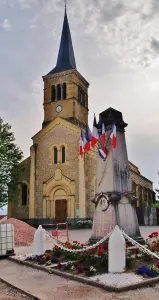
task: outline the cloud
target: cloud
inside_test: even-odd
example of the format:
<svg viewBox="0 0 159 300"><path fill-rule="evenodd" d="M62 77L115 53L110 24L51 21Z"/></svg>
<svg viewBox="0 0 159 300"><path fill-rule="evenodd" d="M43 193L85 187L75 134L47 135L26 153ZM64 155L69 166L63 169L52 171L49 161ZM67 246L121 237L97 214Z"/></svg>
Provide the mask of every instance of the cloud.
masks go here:
<svg viewBox="0 0 159 300"><path fill-rule="evenodd" d="M159 54L159 40L157 40L154 38L152 38L151 45L152 48L155 52Z"/></svg>
<svg viewBox="0 0 159 300"><path fill-rule="evenodd" d="M123 118L128 124L126 131L129 158L133 163L137 163L143 175L147 176L157 182L157 166L159 146L155 139L159 134L158 118L159 104L159 87L158 83L159 73L159 0L68 0L67 10L78 71L90 82L89 95L89 123L92 128L93 115L94 111L98 117L99 113L110 106L123 112ZM1 41L0 54L0 63L1 67L0 78L1 86L0 93L1 105L0 103L1 116L12 125L18 144L24 152L25 156L29 155L29 148L32 143L31 138L41 127L43 119L43 82L41 76L46 74L54 67L56 63L64 12L64 1L58 0L33 0L3 0L3 8L0 3L3 18L7 17L14 25L14 31L12 35Z"/></svg>
<svg viewBox="0 0 159 300"><path fill-rule="evenodd" d="M1 28L5 31L10 31L12 28L12 26L8 19L7 18L5 19L4 20L0 25Z"/></svg>

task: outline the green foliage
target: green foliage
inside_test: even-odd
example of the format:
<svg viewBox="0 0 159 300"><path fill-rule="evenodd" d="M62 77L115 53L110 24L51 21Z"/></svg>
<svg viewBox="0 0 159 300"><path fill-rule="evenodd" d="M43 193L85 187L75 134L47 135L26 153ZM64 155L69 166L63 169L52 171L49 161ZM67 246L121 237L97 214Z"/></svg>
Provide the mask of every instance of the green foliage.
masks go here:
<svg viewBox="0 0 159 300"><path fill-rule="evenodd" d="M159 207L159 202L155 202L157 203L153 203L152 206L153 207Z"/></svg>
<svg viewBox="0 0 159 300"><path fill-rule="evenodd" d="M3 123L3 121L0 117L0 208L7 204L9 202L7 201L12 201L15 197L15 195L19 178L19 174L20 170L19 164L22 158L22 152L19 148L15 143L15 140L13 132L11 130L11 126L7 123Z"/></svg>

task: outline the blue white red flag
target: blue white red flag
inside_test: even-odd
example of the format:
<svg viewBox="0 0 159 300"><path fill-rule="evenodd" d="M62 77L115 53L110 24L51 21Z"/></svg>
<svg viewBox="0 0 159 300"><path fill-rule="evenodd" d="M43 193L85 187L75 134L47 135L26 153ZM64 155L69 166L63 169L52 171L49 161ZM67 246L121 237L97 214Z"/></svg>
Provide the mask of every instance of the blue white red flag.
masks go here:
<svg viewBox="0 0 159 300"><path fill-rule="evenodd" d="M97 125L96 118L94 114L94 119L92 132L91 147L93 147L94 148L99 139L99 137Z"/></svg>
<svg viewBox="0 0 159 300"><path fill-rule="evenodd" d="M101 138L100 136L101 140L101 145L105 145L106 143L106 137L105 126L103 122L102 125Z"/></svg>
<svg viewBox="0 0 159 300"><path fill-rule="evenodd" d="M84 142L83 137L83 133L81 130L80 143L80 155L82 158L84 150L84 148L83 150Z"/></svg>
<svg viewBox="0 0 159 300"><path fill-rule="evenodd" d="M98 149L99 156L104 160L106 159L107 155L107 150L105 146L104 148L102 148Z"/></svg>
<svg viewBox="0 0 159 300"><path fill-rule="evenodd" d="M117 141L116 138L116 127L115 123L113 123L110 135L110 137L112 141L112 147L115 148L116 148Z"/></svg>
<svg viewBox="0 0 159 300"><path fill-rule="evenodd" d="M88 126L87 125L84 135L84 145L83 149L84 147L84 152L86 152L90 151L91 142L92 136L91 132Z"/></svg>

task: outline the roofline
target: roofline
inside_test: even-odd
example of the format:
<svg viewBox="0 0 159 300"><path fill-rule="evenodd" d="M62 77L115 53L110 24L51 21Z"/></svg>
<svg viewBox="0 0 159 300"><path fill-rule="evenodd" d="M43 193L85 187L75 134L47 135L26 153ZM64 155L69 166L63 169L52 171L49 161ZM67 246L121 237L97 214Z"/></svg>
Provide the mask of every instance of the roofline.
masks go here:
<svg viewBox="0 0 159 300"><path fill-rule="evenodd" d="M66 73L69 74L75 73L76 75L80 77L80 78L87 86L88 88L90 84L89 83L77 70L78 69L71 69L73 70L68 70L60 72L54 73L55 74L46 75L42 76L44 82L45 79L54 78L55 76L55 78L59 76L60 75L65 75Z"/></svg>
<svg viewBox="0 0 159 300"><path fill-rule="evenodd" d="M30 159L30 156L28 156L28 157L21 161L19 165L20 165L29 159Z"/></svg>
<svg viewBox="0 0 159 300"><path fill-rule="evenodd" d="M79 128L79 133L80 131L80 130L79 126L73 123L68 120L61 117L56 117L48 123L45 127L38 131L35 135L31 137L32 141L36 136L38 136L39 133L43 131L51 125L55 120L60 119L58 120L63 120L64 122L68 122L77 128ZM51 131L51 128L50 129Z"/></svg>
<svg viewBox="0 0 159 300"><path fill-rule="evenodd" d="M129 163L138 169L139 169L136 165L129 161L128 160Z"/></svg>

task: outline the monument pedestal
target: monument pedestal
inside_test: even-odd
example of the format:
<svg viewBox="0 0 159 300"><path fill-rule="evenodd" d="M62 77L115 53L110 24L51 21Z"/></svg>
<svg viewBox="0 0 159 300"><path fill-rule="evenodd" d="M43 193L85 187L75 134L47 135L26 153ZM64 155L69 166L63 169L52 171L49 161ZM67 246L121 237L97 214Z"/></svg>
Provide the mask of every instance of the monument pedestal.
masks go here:
<svg viewBox="0 0 159 300"><path fill-rule="evenodd" d="M95 197L92 201L95 205L95 211L93 221L92 234L89 243L93 244L100 240L113 230L117 224L121 230L122 228L126 234L138 242L144 245L144 240L141 236L136 212L135 203L137 199L133 194L131 190L131 186L127 153L125 137L125 128L127 125L123 120L122 113L110 108L102 113L100 115L99 124L104 123L106 131L106 136L110 137L110 132L113 122L115 122L117 130L116 134L117 142L116 148L112 148L111 139L109 139L107 144L108 154L105 162L98 156L97 175L97 183L96 190L97 192Z"/></svg>
<svg viewBox="0 0 159 300"><path fill-rule="evenodd" d="M96 200L93 200L96 206L96 210L94 216L93 222L92 235L89 240L89 244L95 244L115 228L116 225L136 241L141 244L146 244L140 233L135 207L136 198L133 195L125 193L126 194L114 193L101 193L101 195L96 196ZM131 244L127 239L126 242L129 246ZM108 238L105 243L108 244Z"/></svg>

